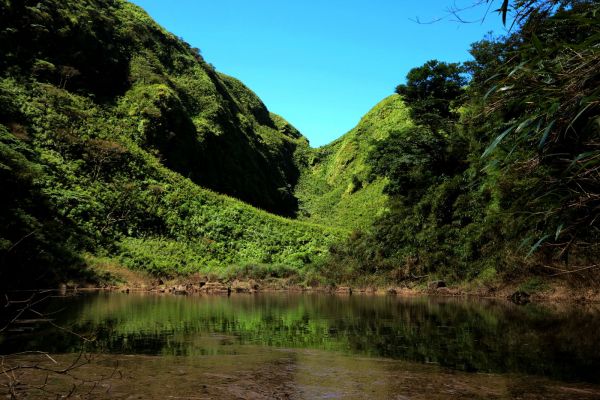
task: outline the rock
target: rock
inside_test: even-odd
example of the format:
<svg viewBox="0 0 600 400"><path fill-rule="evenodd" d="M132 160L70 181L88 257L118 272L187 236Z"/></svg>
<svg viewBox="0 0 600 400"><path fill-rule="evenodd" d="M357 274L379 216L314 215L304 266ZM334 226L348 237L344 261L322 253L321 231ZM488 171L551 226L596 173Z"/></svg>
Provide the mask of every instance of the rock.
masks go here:
<svg viewBox="0 0 600 400"><path fill-rule="evenodd" d="M527 292L521 291L515 291L509 298L512 302L518 305L524 305L530 302L530 296Z"/></svg>
<svg viewBox="0 0 600 400"><path fill-rule="evenodd" d="M257 282L252 279L251 278L248 282L253 291L257 291L260 290L260 286Z"/></svg>
<svg viewBox="0 0 600 400"><path fill-rule="evenodd" d="M67 289L67 285L64 283L63 283L59 285L59 294L63 296L66 295Z"/></svg>
<svg viewBox="0 0 600 400"><path fill-rule="evenodd" d="M249 282L244 282L236 280L231 284L231 290L235 292L236 293L250 293L252 290L251 286Z"/></svg>
<svg viewBox="0 0 600 400"><path fill-rule="evenodd" d="M387 289L386 293L391 295L395 295L397 294L397 290L394 288L391 288Z"/></svg>
<svg viewBox="0 0 600 400"><path fill-rule="evenodd" d="M219 282L208 282L204 285L203 285L200 291L203 292L210 294L230 294L231 292L231 288Z"/></svg>
<svg viewBox="0 0 600 400"><path fill-rule="evenodd" d="M447 287L440 287L436 289L436 294L448 296L453 295L455 294Z"/></svg>
<svg viewBox="0 0 600 400"><path fill-rule="evenodd" d="M171 289L171 293L175 294L176 295L187 295L188 293L187 287L183 285L177 285Z"/></svg>
<svg viewBox="0 0 600 400"><path fill-rule="evenodd" d="M432 281L428 282L428 288L433 290L447 286L445 282L442 280L435 280L437 281Z"/></svg>
<svg viewBox="0 0 600 400"><path fill-rule="evenodd" d="M202 275L202 274L198 272L193 274L188 277L188 281L193 284L197 285L201 283L202 282L203 283L202 285L208 281L208 278L204 275Z"/></svg>
<svg viewBox="0 0 600 400"><path fill-rule="evenodd" d="M344 294L351 295L352 293L352 289L351 287L347 287L344 286L336 288L335 293L340 294Z"/></svg>

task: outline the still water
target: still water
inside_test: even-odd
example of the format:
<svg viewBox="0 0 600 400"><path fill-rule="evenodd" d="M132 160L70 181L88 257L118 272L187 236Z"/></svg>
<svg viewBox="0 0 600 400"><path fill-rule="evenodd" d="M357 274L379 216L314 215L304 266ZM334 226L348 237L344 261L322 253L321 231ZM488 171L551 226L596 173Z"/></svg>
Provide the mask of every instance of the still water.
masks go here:
<svg viewBox="0 0 600 400"><path fill-rule="evenodd" d="M54 363L68 363L82 350L91 360L73 372L91 381L102 375L101 383L83 397L92 398L384 398L407 399L453 398L528 399L600 399L600 313L591 308L534 305L516 306L508 303L461 299L409 298L381 296L269 293L254 295L210 296L181 296L142 294L96 293L55 299L45 306L45 313L52 313L52 323L36 322L0 336L0 354L39 350L53 354ZM26 372L22 379L36 379L32 373Z"/></svg>

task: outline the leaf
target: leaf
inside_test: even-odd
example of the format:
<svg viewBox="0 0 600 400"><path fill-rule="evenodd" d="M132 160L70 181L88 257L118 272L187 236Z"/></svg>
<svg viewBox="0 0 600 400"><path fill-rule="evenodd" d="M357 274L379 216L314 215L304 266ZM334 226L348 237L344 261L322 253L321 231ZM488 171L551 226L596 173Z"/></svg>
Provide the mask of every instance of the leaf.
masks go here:
<svg viewBox="0 0 600 400"><path fill-rule="evenodd" d="M545 128L543 135L538 145L539 150L540 149L543 148L555 123L555 120L552 120L549 125Z"/></svg>
<svg viewBox="0 0 600 400"><path fill-rule="evenodd" d="M502 14L502 19L503 25L506 25L506 23L508 11L509 0L503 0L503 2L499 10Z"/></svg>
<svg viewBox="0 0 600 400"><path fill-rule="evenodd" d="M553 240L557 240L560 235L561 232L564 225L564 224L561 223L557 228L555 235L555 239Z"/></svg>
<svg viewBox="0 0 600 400"><path fill-rule="evenodd" d="M529 251L526 257L527 258L531 256L541 245L550 235L545 235L534 244Z"/></svg>
<svg viewBox="0 0 600 400"><path fill-rule="evenodd" d="M534 118L529 118L519 124L515 131L517 133L521 132L523 129L530 125Z"/></svg>
<svg viewBox="0 0 600 400"><path fill-rule="evenodd" d="M495 85L491 87L485 95L484 94L483 100L486 101L489 96L497 89L498 85Z"/></svg>
<svg viewBox="0 0 600 400"><path fill-rule="evenodd" d="M531 240L531 238L530 237L526 237L526 238L522 240L520 244L518 245L517 250L519 250L523 248L528 245Z"/></svg>
<svg viewBox="0 0 600 400"><path fill-rule="evenodd" d="M498 89L498 91L502 92L503 91L507 91L513 88L515 86L513 85L507 85L509 86L504 86Z"/></svg>
<svg viewBox="0 0 600 400"><path fill-rule="evenodd" d="M572 120L567 128L567 130L571 129L573 125L577 120L589 107L593 105L593 103L589 103L584 107L583 107L576 116Z"/></svg>
<svg viewBox="0 0 600 400"><path fill-rule="evenodd" d="M590 152L586 152L578 154L569 165L568 169L570 169L579 161L584 158L594 154L596 152L592 151L588 151Z"/></svg>
<svg viewBox="0 0 600 400"><path fill-rule="evenodd" d="M493 81L495 79L504 75L497 73L495 74L494 74L485 80L484 83L488 83Z"/></svg>
<svg viewBox="0 0 600 400"><path fill-rule="evenodd" d="M487 157L490 153L494 151L494 150L497 146L513 129L512 125L502 133L496 137L493 141L486 149L482 155L481 158L483 158Z"/></svg>
<svg viewBox="0 0 600 400"><path fill-rule="evenodd" d="M544 52L543 46L541 42L535 33L533 33L532 36L532 41L534 46L539 54L543 54Z"/></svg>
<svg viewBox="0 0 600 400"><path fill-rule="evenodd" d="M511 70L511 71L507 76L507 77L511 77L516 73L521 70L525 70L527 71L529 69L523 68L527 63L527 60L520 63L515 67Z"/></svg>

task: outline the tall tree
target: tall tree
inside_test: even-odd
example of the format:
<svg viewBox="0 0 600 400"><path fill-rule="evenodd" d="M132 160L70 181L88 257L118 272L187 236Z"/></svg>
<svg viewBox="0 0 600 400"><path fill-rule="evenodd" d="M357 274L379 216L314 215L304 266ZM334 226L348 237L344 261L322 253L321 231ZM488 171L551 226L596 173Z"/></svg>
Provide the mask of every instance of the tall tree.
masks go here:
<svg viewBox="0 0 600 400"><path fill-rule="evenodd" d="M407 75L405 84L398 85L395 92L402 95L404 100L411 109L411 117L419 124L428 126L436 131L443 128L446 120L456 121L459 115L454 110L458 104L458 100L463 93L466 80L462 74L463 70L460 64L441 62L437 60L430 60L422 66L411 69Z"/></svg>

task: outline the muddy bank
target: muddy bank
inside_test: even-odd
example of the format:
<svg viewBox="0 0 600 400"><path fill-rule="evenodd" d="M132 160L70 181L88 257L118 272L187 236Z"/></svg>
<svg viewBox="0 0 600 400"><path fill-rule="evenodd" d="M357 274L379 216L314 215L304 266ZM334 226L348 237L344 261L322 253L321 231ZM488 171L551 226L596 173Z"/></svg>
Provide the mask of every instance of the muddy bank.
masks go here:
<svg viewBox="0 0 600 400"><path fill-rule="evenodd" d="M557 278L533 276L525 276L508 281L497 279L491 283L478 280L455 283L436 279L431 280L424 278L398 283L376 283L362 284L342 283L335 285L324 285L316 281L308 284L298 276L283 278L270 277L263 279L240 277L233 279L224 279L214 275L198 273L188 276L182 276L171 278L153 276L141 271L135 271L113 264L107 264L94 272L104 278L94 283L69 282L61 284L59 290L105 290L125 292L148 292L160 294L187 295L224 295L279 291L329 293L343 296L358 295L384 295L408 297L423 296L491 298L511 301L516 304L526 304L532 302L547 302L580 304L589 303L600 303L600 288L589 280L579 281Z"/></svg>
<svg viewBox="0 0 600 400"><path fill-rule="evenodd" d="M322 292L345 296L356 295L385 295L409 297L416 296L471 297L499 299L511 301L517 304L526 304L530 302L583 303L600 303L600 288L589 285L574 285L571 281L555 279L524 278L510 282L497 282L484 284L480 282L463 282L454 284L440 280L418 281L397 284L361 286L348 284L338 285L313 285L299 284L295 278L240 279L226 280L201 274L171 279L162 279L122 268L115 268L110 271L111 281L101 284L83 284L71 283L61 285L61 289L100 289L125 292L148 292L178 295L217 295L248 294L275 291L308 292Z"/></svg>
<svg viewBox="0 0 600 400"><path fill-rule="evenodd" d="M90 360L71 369L69 375L51 373L49 379L43 370L17 369L14 376L28 385L18 384L12 387L17 397L46 398L51 394L63 394L72 392L72 397L94 399L137 399L160 398L201 399L323 399L327 398L352 399L516 399L600 399L600 386L588 384L559 382L539 377L522 375L473 374L445 369L438 366L375 358L349 357L337 354L313 350L253 348L247 347L239 355L223 357L206 356L197 358L117 355L90 355ZM50 369L67 368L78 355L65 354L55 356L55 363L42 356L17 357L5 360L5 366L34 365ZM9 374L0 377L0 393L8 394Z"/></svg>

